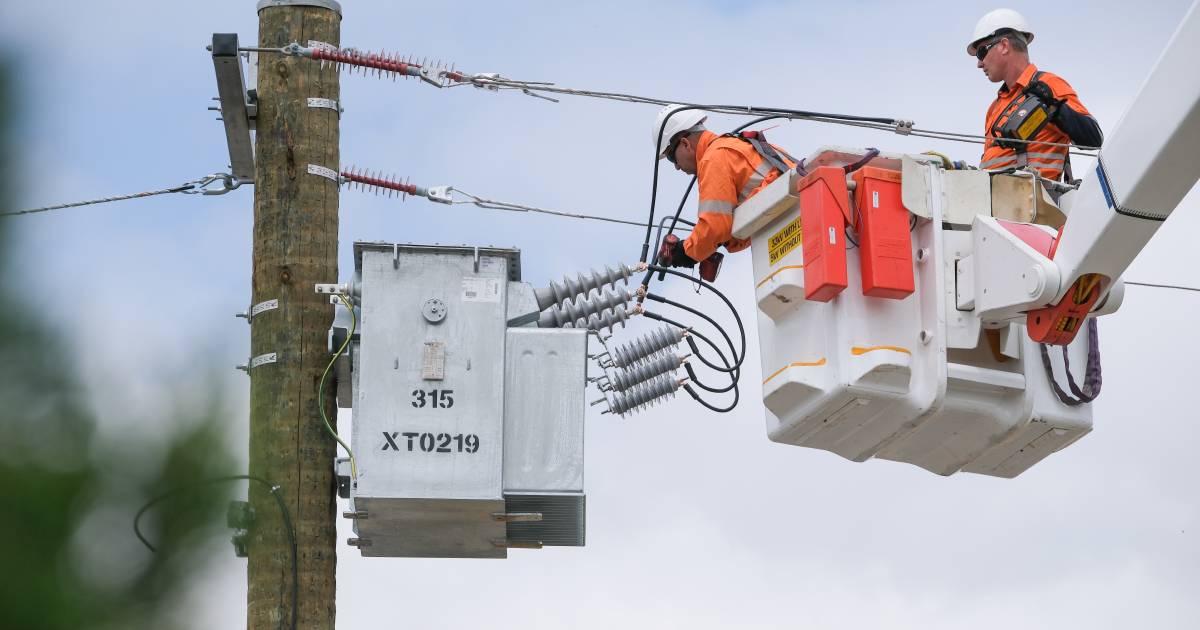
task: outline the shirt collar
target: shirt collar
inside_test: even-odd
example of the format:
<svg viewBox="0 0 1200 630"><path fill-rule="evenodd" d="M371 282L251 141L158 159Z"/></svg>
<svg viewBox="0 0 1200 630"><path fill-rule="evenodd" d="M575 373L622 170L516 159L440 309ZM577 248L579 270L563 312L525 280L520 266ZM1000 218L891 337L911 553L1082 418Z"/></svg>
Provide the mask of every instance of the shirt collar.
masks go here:
<svg viewBox="0 0 1200 630"><path fill-rule="evenodd" d="M703 158L703 156L710 145L718 136L711 131L705 130L702 134L696 148L696 162L699 163Z"/></svg>
<svg viewBox="0 0 1200 630"><path fill-rule="evenodd" d="M1030 82L1034 74L1038 71L1036 65L1030 63L1017 79L1012 89L1019 90L1017 91L1024 89ZM1009 93L1010 89L1006 85L1002 85L998 93L1002 95Z"/></svg>

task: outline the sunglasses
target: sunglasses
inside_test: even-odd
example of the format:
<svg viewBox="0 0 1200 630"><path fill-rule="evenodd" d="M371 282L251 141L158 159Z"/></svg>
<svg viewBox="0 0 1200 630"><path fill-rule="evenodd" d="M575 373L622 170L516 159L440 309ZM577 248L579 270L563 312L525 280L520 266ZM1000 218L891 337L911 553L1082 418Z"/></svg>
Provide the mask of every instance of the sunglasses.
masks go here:
<svg viewBox="0 0 1200 630"><path fill-rule="evenodd" d="M990 50L998 44L1000 39L989 44L977 47L976 56L977 60L981 61L985 59L988 54Z"/></svg>
<svg viewBox="0 0 1200 630"><path fill-rule="evenodd" d="M664 156L667 160L673 164L676 162L675 154L680 142L684 136L683 135L679 135L669 143Z"/></svg>

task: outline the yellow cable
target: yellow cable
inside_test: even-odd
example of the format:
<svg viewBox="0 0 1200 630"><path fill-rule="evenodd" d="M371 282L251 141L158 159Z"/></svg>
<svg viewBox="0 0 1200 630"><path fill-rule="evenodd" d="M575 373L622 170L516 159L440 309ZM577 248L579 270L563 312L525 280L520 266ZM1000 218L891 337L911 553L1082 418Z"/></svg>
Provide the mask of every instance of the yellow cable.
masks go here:
<svg viewBox="0 0 1200 630"><path fill-rule="evenodd" d="M954 168L952 160L946 155L936 151L931 150L927 151L924 151L923 154L938 157L943 161L944 168L948 170L953 170Z"/></svg>
<svg viewBox="0 0 1200 630"><path fill-rule="evenodd" d="M334 438L347 452L350 460L352 479L357 480L356 459L350 447L340 437L330 422L325 412L324 403L325 381L338 358L342 355L356 332L357 321L353 306L344 295L338 294L337 296L343 303L349 311L352 319L352 324L349 333L327 366L320 380L318 399L318 406L323 420L328 431Z"/></svg>

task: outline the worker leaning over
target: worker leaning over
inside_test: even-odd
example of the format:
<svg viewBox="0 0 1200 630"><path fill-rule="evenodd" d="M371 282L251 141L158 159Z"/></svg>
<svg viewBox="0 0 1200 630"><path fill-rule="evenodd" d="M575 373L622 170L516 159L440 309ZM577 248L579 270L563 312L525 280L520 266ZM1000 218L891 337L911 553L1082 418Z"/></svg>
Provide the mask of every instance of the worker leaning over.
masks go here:
<svg viewBox="0 0 1200 630"><path fill-rule="evenodd" d="M652 132L659 159L666 158L679 170L696 177L699 185L699 201L697 222L687 240L675 241L666 256L659 256L660 263L675 267L690 267L708 258L722 245L730 252L737 252L749 246L751 241L733 238L732 232L734 208L796 164L789 154L766 142L760 131L719 136L703 127L708 114L698 109L687 109L671 115L684 106L670 105L659 112Z"/></svg>
<svg viewBox="0 0 1200 630"><path fill-rule="evenodd" d="M993 170L1030 167L1047 179L1060 180L1064 172L1071 179L1068 147L1063 145L1070 143L1090 147L1099 147L1103 137L1099 124L1080 101L1074 89L1061 77L1040 70L1029 61L1028 44L1035 38L1025 18L1012 9L997 9L983 16L977 24L967 52L978 59L977 63L991 82L1004 82L987 112L984 135L988 136L980 165L980 169ZM1011 142L1025 138L1032 142Z"/></svg>

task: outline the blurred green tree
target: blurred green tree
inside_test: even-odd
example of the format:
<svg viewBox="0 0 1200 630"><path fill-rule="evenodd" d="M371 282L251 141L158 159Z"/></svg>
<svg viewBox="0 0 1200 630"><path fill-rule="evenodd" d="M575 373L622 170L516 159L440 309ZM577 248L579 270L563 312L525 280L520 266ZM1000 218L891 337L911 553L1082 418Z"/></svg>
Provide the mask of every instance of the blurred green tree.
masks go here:
<svg viewBox="0 0 1200 630"><path fill-rule="evenodd" d="M96 411L90 407L59 341L42 326L31 304L19 298L6 272L12 247L7 247L16 219L0 219L0 294L9 296L0 312L0 553L5 569L0 575L0 627L17 629L140 628L184 628L190 621L176 608L216 553L231 553L224 524L225 501L247 483L196 483L235 470L223 436L221 400L214 385L206 409L184 403L161 421L175 428L164 443L143 444L136 434L101 440ZM14 197L11 128L17 116L13 72L0 63L0 185L0 207L10 207ZM153 497L179 489L146 513L141 528L157 549L154 554L136 540L131 524L136 511Z"/></svg>

